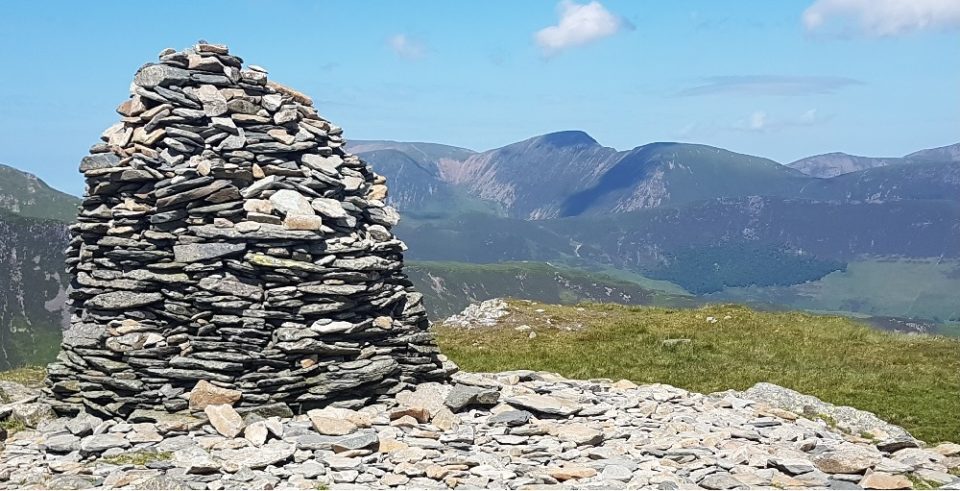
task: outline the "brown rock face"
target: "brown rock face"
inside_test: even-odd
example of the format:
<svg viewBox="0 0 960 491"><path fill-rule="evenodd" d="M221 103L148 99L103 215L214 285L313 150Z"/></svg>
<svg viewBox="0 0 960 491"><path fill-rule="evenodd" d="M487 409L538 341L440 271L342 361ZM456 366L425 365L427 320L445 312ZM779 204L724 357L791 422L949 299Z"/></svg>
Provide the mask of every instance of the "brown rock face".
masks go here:
<svg viewBox="0 0 960 491"><path fill-rule="evenodd" d="M118 107L120 121L106 130L79 165L88 186L72 235L67 264L72 280L73 319L57 360L47 370L57 412L70 414L82 410L104 416L126 416L136 409L174 411L228 405L280 414L301 412L336 401L341 407L358 406L424 381L444 380L454 368L436 351L421 299L402 272L404 244L389 232L400 217L385 203L384 179L357 157L346 152L341 128L322 118L306 95L271 81L261 68L248 68L223 45L201 44L181 52L164 50L158 63L144 65L135 75L129 99ZM193 389L189 403L180 395Z"/></svg>
<svg viewBox="0 0 960 491"><path fill-rule="evenodd" d="M863 489L891 490L906 489L912 489L913 485L909 479L902 475L895 475L879 472L874 472L867 475L861 480L860 485Z"/></svg>
<svg viewBox="0 0 960 491"><path fill-rule="evenodd" d="M548 474L555 479L562 482L573 479L582 479L592 477L596 475L597 471L594 469L586 467L574 466L566 466L564 467L547 469Z"/></svg>
<svg viewBox="0 0 960 491"><path fill-rule="evenodd" d="M210 405L205 408L204 412L207 416L210 423L220 434L228 438L235 438L244 430L244 424L242 418L231 406L224 404L219 405Z"/></svg>
<svg viewBox="0 0 960 491"><path fill-rule="evenodd" d="M882 456L879 451L873 450L868 450L862 447L851 444L844 443L829 451L814 456L813 461L818 468L822 471L829 474L844 474L861 473L881 462Z"/></svg>
<svg viewBox="0 0 960 491"><path fill-rule="evenodd" d="M200 380L190 393L189 404L190 410L203 410L209 405L219 405L223 404L232 405L241 399L242 393L236 390L222 388L214 385L205 380Z"/></svg>

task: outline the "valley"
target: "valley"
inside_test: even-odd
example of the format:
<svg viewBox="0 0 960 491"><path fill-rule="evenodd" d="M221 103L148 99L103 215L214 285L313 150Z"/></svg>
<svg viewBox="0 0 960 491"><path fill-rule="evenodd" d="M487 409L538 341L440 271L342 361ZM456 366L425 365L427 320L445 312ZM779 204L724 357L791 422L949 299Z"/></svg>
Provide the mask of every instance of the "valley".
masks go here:
<svg viewBox="0 0 960 491"><path fill-rule="evenodd" d="M818 280L785 287L745 287L729 288L704 297L709 300L784 305L803 310L871 316L883 316L927 319L939 326L943 333L955 333L950 325L960 321L960 307L955 294L960 270L960 261L940 259L874 258L849 262L845 270L831 273Z"/></svg>
<svg viewBox="0 0 960 491"><path fill-rule="evenodd" d="M954 271L960 250L960 144L917 151L898 158L858 157L827 172L801 162L825 162L840 155L816 156L784 166L770 160L703 145L655 142L623 152L604 146L580 130L543 135L484 152L421 143L355 142L352 147L398 188L402 198L394 202L405 216L396 231L410 247L406 257L418 261L439 261L491 265L502 262L531 262L604 273L657 290L696 297L698 302L735 301L766 308L814 310L877 319L876 325L899 329L906 324L885 318L914 319L924 332L957 333L953 324L960 301L960 280Z"/></svg>

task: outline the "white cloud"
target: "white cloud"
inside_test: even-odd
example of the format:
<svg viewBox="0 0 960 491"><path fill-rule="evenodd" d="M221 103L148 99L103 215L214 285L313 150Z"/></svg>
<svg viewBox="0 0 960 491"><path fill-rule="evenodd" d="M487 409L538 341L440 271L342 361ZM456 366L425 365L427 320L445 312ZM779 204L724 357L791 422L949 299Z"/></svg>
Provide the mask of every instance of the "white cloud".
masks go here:
<svg viewBox="0 0 960 491"><path fill-rule="evenodd" d="M832 21L837 20L841 26L849 31L849 22L853 21L861 34L880 37L894 36L927 29L960 29L960 1L956 0L817 0L804 11L802 18L803 24L808 31L821 31L828 27Z"/></svg>
<svg viewBox="0 0 960 491"><path fill-rule="evenodd" d="M568 48L583 45L615 34L624 29L633 29L632 25L624 19L611 13L601 4L595 0L585 4L579 4L569 0L562 0L558 6L559 22L555 25L541 29L535 35L535 42L543 51L545 55L550 56Z"/></svg>
<svg viewBox="0 0 960 491"><path fill-rule="evenodd" d="M419 59L425 56L426 52L426 46L420 41L401 33L393 36L388 39L388 46L399 56L406 59Z"/></svg>
<svg viewBox="0 0 960 491"><path fill-rule="evenodd" d="M711 138L720 133L732 131L748 133L765 134L775 133L795 128L811 127L823 124L831 120L834 115L822 115L815 109L810 109L797 115L772 114L765 110L758 109L743 117L732 121L728 120L697 121L689 123L674 132L674 136L681 139L702 140L706 138Z"/></svg>
<svg viewBox="0 0 960 491"><path fill-rule="evenodd" d="M748 129L755 131L763 131L767 127L769 123L767 113L764 111L755 111L750 115L748 123Z"/></svg>
<svg viewBox="0 0 960 491"><path fill-rule="evenodd" d="M757 110L751 113L747 118L737 121L731 128L735 130L760 133L767 133L774 132L793 127L804 127L817 125L828 121L830 117L821 116L816 109L810 109L797 116L772 117L765 111L761 110Z"/></svg>
<svg viewBox="0 0 960 491"><path fill-rule="evenodd" d="M818 123L823 121L824 119L819 117L816 109L810 109L802 114L799 119L799 123L809 125Z"/></svg>

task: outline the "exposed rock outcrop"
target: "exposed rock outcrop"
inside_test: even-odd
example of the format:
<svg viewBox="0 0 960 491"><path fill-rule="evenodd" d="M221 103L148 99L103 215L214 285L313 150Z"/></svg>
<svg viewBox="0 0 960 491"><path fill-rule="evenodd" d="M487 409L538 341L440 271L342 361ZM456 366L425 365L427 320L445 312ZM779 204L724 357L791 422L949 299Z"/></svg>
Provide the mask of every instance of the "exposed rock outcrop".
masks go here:
<svg viewBox="0 0 960 491"><path fill-rule="evenodd" d="M444 320L442 324L453 326L461 327L469 329L480 327L490 327L496 325L498 320L508 314L508 305L503 299L495 298L471 304L460 313L449 317Z"/></svg>

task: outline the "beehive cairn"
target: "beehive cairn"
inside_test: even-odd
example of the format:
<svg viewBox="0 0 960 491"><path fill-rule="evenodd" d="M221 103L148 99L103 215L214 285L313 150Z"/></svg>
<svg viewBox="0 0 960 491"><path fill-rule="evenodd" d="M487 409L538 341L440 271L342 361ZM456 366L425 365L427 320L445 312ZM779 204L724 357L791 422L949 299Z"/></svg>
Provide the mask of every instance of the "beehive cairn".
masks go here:
<svg viewBox="0 0 960 491"><path fill-rule="evenodd" d="M59 413L87 412L122 417L137 409L176 411L187 409L186 393L198 385L236 399L238 408L271 408L281 413L330 404L356 406L422 381L445 379L455 368L436 351L421 299L401 270L404 245L390 233L399 215L386 204L386 180L344 149L341 129L317 115L309 97L268 80L266 71L255 65L243 70L241 58L230 55L226 46L202 43L181 52L163 50L159 63L145 65L136 73L129 98L116 109L123 116L79 164L88 186L67 253L74 313L57 361L49 366L48 384Z"/></svg>

